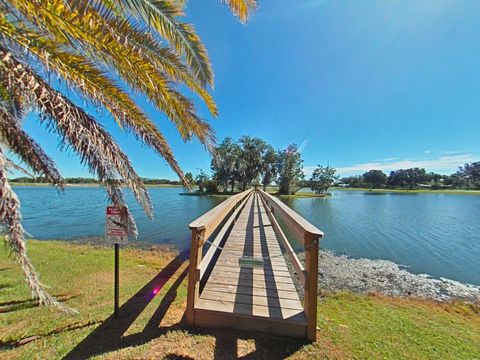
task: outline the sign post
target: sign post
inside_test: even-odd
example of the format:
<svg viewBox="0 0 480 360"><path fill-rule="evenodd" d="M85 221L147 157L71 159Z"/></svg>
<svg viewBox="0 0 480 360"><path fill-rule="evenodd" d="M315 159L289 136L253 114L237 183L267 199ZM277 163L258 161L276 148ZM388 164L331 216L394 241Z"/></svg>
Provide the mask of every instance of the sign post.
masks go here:
<svg viewBox="0 0 480 360"><path fill-rule="evenodd" d="M115 251L114 260L114 317L117 318L119 314L119 244L115 242L114 247Z"/></svg>
<svg viewBox="0 0 480 360"><path fill-rule="evenodd" d="M120 244L127 244L128 240L128 227L125 219L122 219L122 210L114 206L107 206L106 213L106 224L105 239L107 244L114 244L115 253L114 254L114 317L119 317L119 248Z"/></svg>

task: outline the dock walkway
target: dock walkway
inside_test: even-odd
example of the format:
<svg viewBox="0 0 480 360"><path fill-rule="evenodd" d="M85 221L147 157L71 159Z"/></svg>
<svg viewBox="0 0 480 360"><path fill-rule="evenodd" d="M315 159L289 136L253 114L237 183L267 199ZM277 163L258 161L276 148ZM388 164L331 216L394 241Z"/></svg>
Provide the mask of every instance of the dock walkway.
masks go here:
<svg viewBox="0 0 480 360"><path fill-rule="evenodd" d="M202 327L222 327L260 331L298 337L307 337L314 340L316 331L311 329L314 320L316 328L316 287L318 263L318 239L324 234L278 200L265 192L248 190L230 198L191 224L192 234L192 249L190 259L189 300L187 307L187 321L192 325ZM307 262L307 271L298 260L276 219L274 213L278 214L284 222L291 225L293 232L298 232L306 246ZM300 278L306 284L305 303L301 302L284 256L290 256ZM308 277L316 286L309 291ZM210 247L204 252L203 246L206 242ZM314 310L308 311L314 306Z"/></svg>

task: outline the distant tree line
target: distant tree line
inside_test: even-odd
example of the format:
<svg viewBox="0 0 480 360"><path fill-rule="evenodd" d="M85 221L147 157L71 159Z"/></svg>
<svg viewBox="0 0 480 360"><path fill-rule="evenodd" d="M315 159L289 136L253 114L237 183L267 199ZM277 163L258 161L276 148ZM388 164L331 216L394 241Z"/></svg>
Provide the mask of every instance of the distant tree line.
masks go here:
<svg viewBox="0 0 480 360"><path fill-rule="evenodd" d="M432 172L428 172L423 168L414 168L391 171L388 176L383 172L379 170L372 170L368 171L362 175L345 177L341 179L339 185L354 188L380 188L407 189L411 190L420 188L443 189L465 189L480 190L480 162L472 162L459 167L458 171L449 175L440 174Z"/></svg>
<svg viewBox="0 0 480 360"><path fill-rule="evenodd" d="M162 179L142 178L143 183L147 185L162 185L166 184L171 185L183 185L180 181L176 180ZM45 177L39 176L41 177L20 177L13 179L8 180L13 183L25 183L29 184L40 183L47 183L49 182ZM64 178L65 183L70 184L99 184L98 180L93 178L75 177Z"/></svg>
<svg viewBox="0 0 480 360"><path fill-rule="evenodd" d="M30 184L38 183L40 184L45 183L49 183L49 182L45 177L41 176L37 177L20 177L8 180L13 183L26 183ZM74 177L72 178L64 178L65 183L72 184L97 184L99 180L92 178Z"/></svg>
<svg viewBox="0 0 480 360"><path fill-rule="evenodd" d="M175 180L163 179L143 178L142 177L142 181L147 185L172 185L179 186L183 185L181 181Z"/></svg>

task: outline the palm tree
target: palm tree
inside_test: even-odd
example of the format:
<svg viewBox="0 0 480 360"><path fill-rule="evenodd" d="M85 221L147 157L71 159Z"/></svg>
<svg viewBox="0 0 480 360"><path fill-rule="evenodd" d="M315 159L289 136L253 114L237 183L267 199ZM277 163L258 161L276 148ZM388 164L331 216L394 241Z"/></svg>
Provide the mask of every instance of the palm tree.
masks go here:
<svg viewBox="0 0 480 360"><path fill-rule="evenodd" d="M19 157L32 171L43 176L62 192L64 182L52 159L46 154L37 142L22 129L22 119L29 111L35 111L39 122L59 136L61 146L73 149L92 173L97 175L112 204L124 210L131 234L135 236L137 232L134 220L125 203L122 186L128 186L147 214L153 216L152 206L147 190L126 155L96 118L77 104L79 98L101 114L107 113L123 128L132 133L145 145L151 148L166 161L187 186L187 181L160 129L142 110L132 98L131 93L144 95L164 117L172 121L185 141L195 138L210 151L215 143L214 133L209 124L199 116L192 100L177 89L184 85L204 102L213 116L217 116L217 108L209 91L213 86L213 74L206 50L193 26L182 21L184 0L0 0L0 140L4 150L0 149L0 222L5 225L5 242L20 261L33 297L43 304L66 308L46 292L26 254L19 201L9 184L7 176L8 168L20 168L7 157L5 149ZM221 0L244 22L256 5L256 0Z"/></svg>

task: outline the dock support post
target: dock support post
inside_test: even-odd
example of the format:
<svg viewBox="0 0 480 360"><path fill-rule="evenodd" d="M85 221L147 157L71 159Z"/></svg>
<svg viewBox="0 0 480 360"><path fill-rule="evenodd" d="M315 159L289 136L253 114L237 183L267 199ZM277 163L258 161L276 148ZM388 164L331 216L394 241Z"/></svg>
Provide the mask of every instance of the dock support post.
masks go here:
<svg viewBox="0 0 480 360"><path fill-rule="evenodd" d="M187 324L194 327L194 310L195 304L199 297L199 278L200 270L199 266L202 258L202 250L205 232L205 229L192 229L192 236L190 254L189 267L188 290L187 298L186 319Z"/></svg>
<svg viewBox="0 0 480 360"><path fill-rule="evenodd" d="M307 336L310 341L316 341L317 304L318 264L318 253L319 247L318 240L318 236L313 236L310 234L306 234L304 243L305 249L305 268L307 272L304 297L304 309L307 319Z"/></svg>

